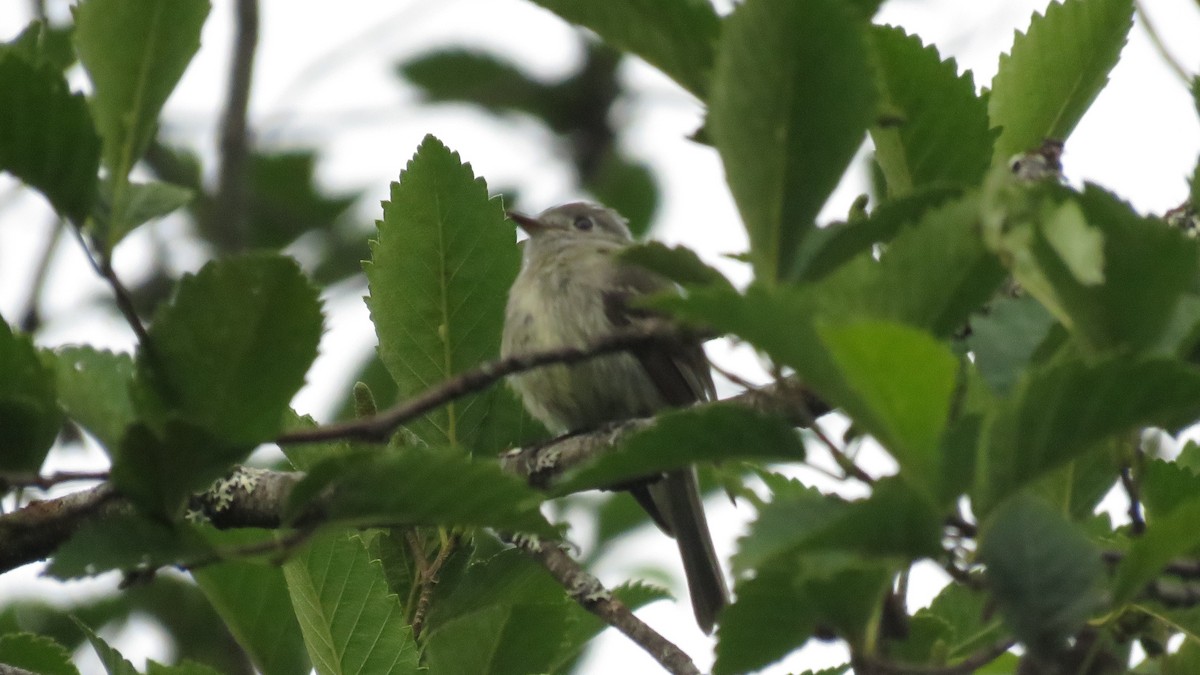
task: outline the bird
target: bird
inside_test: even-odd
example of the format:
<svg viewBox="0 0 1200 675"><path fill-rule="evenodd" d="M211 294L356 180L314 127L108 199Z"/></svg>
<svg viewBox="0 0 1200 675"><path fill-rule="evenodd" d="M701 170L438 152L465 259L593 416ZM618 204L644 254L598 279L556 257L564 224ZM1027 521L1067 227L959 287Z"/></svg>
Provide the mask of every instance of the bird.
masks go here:
<svg viewBox="0 0 1200 675"><path fill-rule="evenodd" d="M597 339L659 319L651 312L630 303L635 298L676 289L664 278L620 259L620 253L633 243L626 220L612 209L590 202L572 202L547 209L534 218L509 211L508 216L530 236L523 245L522 266L508 294L501 349L502 357L564 347L585 347ZM699 340L684 340L669 346L641 347L569 365L549 365L512 376L508 380L530 414L556 434L592 430L624 420L651 416L660 411L717 398L708 362ZM729 603L729 594L702 506L695 467L670 471L655 480L626 487L662 530L675 539L682 560L697 625L709 635L721 610Z"/></svg>

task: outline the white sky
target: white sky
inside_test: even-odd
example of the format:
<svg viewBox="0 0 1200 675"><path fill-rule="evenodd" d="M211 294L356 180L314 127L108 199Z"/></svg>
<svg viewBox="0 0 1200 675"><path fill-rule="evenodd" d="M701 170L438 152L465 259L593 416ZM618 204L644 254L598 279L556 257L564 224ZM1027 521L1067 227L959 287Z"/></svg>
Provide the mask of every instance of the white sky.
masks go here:
<svg viewBox="0 0 1200 675"><path fill-rule="evenodd" d="M499 120L460 106L427 107L391 73L394 63L438 46L475 48L501 55L548 79L569 72L581 56L571 28L548 12L521 0L353 0L337 3L318 0L262 0L261 32L250 118L261 144L277 148L318 146L321 150L320 179L331 190L365 190L357 211L367 224L379 216L379 204L426 132L437 135L494 185L518 185L527 204L543 208L578 196L550 135L528 119L514 116ZM1200 128L1188 92L1163 62L1138 24L1106 89L1072 136L1063 163L1072 183L1091 180L1119 193L1141 211L1159 213L1181 202L1200 147ZM745 269L719 256L743 250L746 242L715 151L685 140L701 121L701 106L674 83L640 61L629 61L622 74L634 91L619 111L631 122L622 142L628 150L657 169L663 193L656 238L690 246L739 281L748 278ZM989 83L1000 54L1046 0L889 0L877 21L902 25L974 72L977 86ZM166 108L167 135L202 152L211 170L226 74L233 15L231 0L214 0L201 49ZM62 242L42 309L52 320L39 338L44 345L82 342L119 349L132 347L129 331L114 317L86 308L88 299L106 293L67 237ZM358 285L327 292L328 330L307 387L295 400L296 408L325 420L344 393L358 361L375 343ZM10 178L0 175L0 314L13 322L23 310L36 259L51 229L50 214L39 198L20 192ZM1172 53L1194 73L1200 63L1200 7L1180 0L1147 0L1143 3ZM167 245L172 265L190 272L204 262L200 252L180 242L181 224L169 220L132 235L117 251L117 270L132 280L144 269L156 238ZM711 640L698 632L685 602L655 604L639 613L706 668L711 664ZM616 584L649 561L675 557L673 544L650 530L626 542L603 561L598 573L606 583ZM64 585L36 578L36 565L0 578L0 598L35 595L63 600L112 588L112 578ZM630 672L654 672L654 663L624 638L612 634L600 639L589 660L588 673L612 672L617 663ZM727 559L752 510L720 501L709 505L718 551ZM844 650L816 644L762 672L781 673L840 664ZM132 660L166 656L144 621L125 630L118 643ZM854 169L826 208L826 219L845 213L854 197L864 190L863 171ZM27 22L29 3L9 0L0 6L0 40L14 36ZM710 351L718 361L754 374L754 355L718 346ZM910 604L923 606L936 591L935 573L914 584ZM94 454L64 458L56 468L102 461ZM50 1L51 16L63 16L66 3ZM888 460L881 456L872 471L889 472ZM98 667L88 654L84 669Z"/></svg>

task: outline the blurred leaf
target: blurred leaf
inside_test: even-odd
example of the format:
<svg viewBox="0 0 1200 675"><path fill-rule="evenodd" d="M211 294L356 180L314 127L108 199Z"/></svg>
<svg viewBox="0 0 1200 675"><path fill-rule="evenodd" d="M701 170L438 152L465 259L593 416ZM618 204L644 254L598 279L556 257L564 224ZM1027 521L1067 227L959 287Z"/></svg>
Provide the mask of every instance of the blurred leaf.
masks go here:
<svg viewBox="0 0 1200 675"><path fill-rule="evenodd" d="M333 459L313 466L306 477L293 489L287 512L295 516L305 505L295 498L314 494L321 488L332 490L332 495L321 502L322 512L328 521L344 521L354 524L433 524L449 526L482 526L553 536L557 533L541 515L539 509L543 496L520 479L503 471L495 461L473 461L467 456L452 450L408 448L400 451Z"/></svg>
<svg viewBox="0 0 1200 675"><path fill-rule="evenodd" d="M283 675L307 675L311 669L306 656L302 634L294 612L281 567L233 560L192 570L191 574L223 621L249 655L259 672Z"/></svg>
<svg viewBox="0 0 1200 675"><path fill-rule="evenodd" d="M1120 469L1120 459L1128 450L1130 441L1127 437L1116 436L1104 440L1080 452L1070 461L1047 472L1034 481L1027 489L1030 494L1040 497L1057 508L1073 522L1087 521L1095 512L1100 502L1116 483Z"/></svg>
<svg viewBox="0 0 1200 675"><path fill-rule="evenodd" d="M1081 531L1067 522L1049 506L1037 499L1019 496L1005 502L984 524L981 532L980 557L987 566L987 579L1000 612L1015 636L1034 655L1048 655L1061 647L1103 603L1100 587L1104 580L1104 572L1098 551Z"/></svg>
<svg viewBox="0 0 1200 675"><path fill-rule="evenodd" d="M708 129L723 161L732 192L747 229L757 278L765 284L794 277L798 251L806 235L814 228L816 216L847 167L875 115L876 93L866 41L866 23L851 13L840 0L746 0L724 21L709 101Z"/></svg>
<svg viewBox="0 0 1200 675"><path fill-rule="evenodd" d="M131 356L85 346L65 346L50 352L43 352L53 364L56 375L58 401L71 419L80 424L97 438L111 457L115 455L127 427L135 418L129 391L133 378L134 368Z"/></svg>
<svg viewBox="0 0 1200 675"><path fill-rule="evenodd" d="M701 286L716 285L732 288L731 283L716 269L703 262L693 250L683 246L668 247L660 242L650 241L629 247L621 252L620 256L622 260L656 273L675 283L685 286Z"/></svg>
<svg viewBox="0 0 1200 675"><path fill-rule="evenodd" d="M608 44L641 57L673 79L700 99L704 99L714 58L714 47L720 28L720 21L708 0L612 0L601 3L582 3L569 0L533 0L538 4L556 13L566 20L594 31Z"/></svg>
<svg viewBox="0 0 1200 675"><path fill-rule="evenodd" d="M568 473L554 485L554 494L562 495L587 489L602 488L688 466L700 461L730 461L750 459L785 461L801 461L806 453L797 432L786 422L747 408L730 405L716 405L668 411L657 415L654 424L624 440L617 450L602 455L585 465Z"/></svg>
<svg viewBox="0 0 1200 675"><path fill-rule="evenodd" d="M290 444L285 444L281 448L288 460L295 469L301 471L310 471L314 466L323 461L347 455L354 451L349 441L340 440L314 443ZM311 416L300 416L290 409L283 415L283 427L280 432L289 432L314 429L318 426ZM293 487L292 495L296 494Z"/></svg>
<svg viewBox="0 0 1200 675"><path fill-rule="evenodd" d="M61 645L49 638L29 633L0 634L0 668L17 668L40 675L79 675L78 669L72 664L70 652Z"/></svg>
<svg viewBox="0 0 1200 675"><path fill-rule="evenodd" d="M147 661L147 675L221 675L220 672L215 670L208 666L192 661L184 661L176 665L164 665L149 659Z"/></svg>
<svg viewBox="0 0 1200 675"><path fill-rule="evenodd" d="M134 398L140 413L155 419L178 416L236 444L253 444L271 439L279 431L281 415L304 380L305 373L315 357L323 323L317 291L309 282L293 259L261 252L223 259L206 264L198 274L186 276L179 284L173 302L160 308L150 329L154 353L140 351L137 366L139 380L154 386Z"/></svg>
<svg viewBox="0 0 1200 675"><path fill-rule="evenodd" d="M613 151L606 154L587 186L599 202L616 210L626 218L631 232L635 238L643 238L649 230L659 204L659 191L655 174L648 165L625 157L618 152Z"/></svg>
<svg viewBox="0 0 1200 675"><path fill-rule="evenodd" d="M819 629L835 631L854 645L859 643L890 584L891 573L888 567L843 554L825 554L818 556L809 556L797 561L788 560L760 569L753 578L739 581L734 593L736 600L722 613L718 631L717 657L713 670L714 675L723 675L761 669L803 645Z"/></svg>
<svg viewBox="0 0 1200 675"><path fill-rule="evenodd" d="M815 490L798 486L774 494L773 499L760 509L758 518L751 524L749 533L740 539L734 564L739 576L749 574L777 557L825 551L851 552L879 558L893 557L912 560L935 556L941 551L942 516L928 499L898 479L888 478L876 483L870 497L850 502L820 494Z"/></svg>
<svg viewBox="0 0 1200 675"><path fill-rule="evenodd" d="M108 179L100 182L99 199L92 211L93 223L99 236L112 247L135 228L148 221L162 217L186 205L193 199L194 193L190 189L164 182L142 183L131 182L125 185L124 203L118 205L114 200L116 186ZM124 208L122 212L115 212L115 208Z"/></svg>
<svg viewBox="0 0 1200 675"><path fill-rule="evenodd" d="M283 570L295 613L302 629L310 658L318 673L337 675L352 673L406 674L418 672L418 650L398 599L388 592L386 580L378 560L371 559L360 535L334 530L316 535L302 551L284 564Z"/></svg>
<svg viewBox="0 0 1200 675"><path fill-rule="evenodd" d="M0 45L0 109L6 112L0 119L0 170L7 171L42 193L58 213L78 225L83 223L95 198L100 155L100 140L95 131L87 103L81 94L72 94L61 71L48 63L36 64L28 60L19 47Z"/></svg>
<svg viewBox="0 0 1200 675"><path fill-rule="evenodd" d="M505 218L500 200L488 200L487 187L458 156L432 136L427 136L391 191L391 201L385 203L377 240L372 245L372 260L365 264L370 293L367 301L379 340L379 355L397 383L400 397L410 397L456 374L498 356L507 292L520 267L513 223ZM488 416L504 415L516 420L521 413L516 400L495 390L458 399L408 425L427 445L457 445L478 453L509 446L501 430L487 431ZM499 438L488 438L486 433L500 434Z"/></svg>
<svg viewBox="0 0 1200 675"><path fill-rule="evenodd" d="M1035 13L1025 34L1017 33L1010 53L1000 57L998 72L993 80L988 105L991 126L1001 128L994 155L995 161L1007 163L1011 156L1036 149L1047 138L1065 141L1108 80L1108 73L1116 63L1132 24L1133 0L1066 0L1049 4L1044 15Z"/></svg>
<svg viewBox="0 0 1200 675"><path fill-rule="evenodd" d="M23 334L14 334L5 320L0 316L0 395L0 471L36 472L42 464L62 424L63 415L57 404L54 370L41 362L30 338Z"/></svg>
<svg viewBox="0 0 1200 675"><path fill-rule="evenodd" d="M142 512L150 516L169 521L179 517L188 495L204 488L227 471L233 463L246 457L253 448L251 444L232 444L186 422L168 420L159 431L139 422L128 427L113 461L111 481L121 494L135 503Z"/></svg>
<svg viewBox="0 0 1200 675"><path fill-rule="evenodd" d="M273 153L255 153L251 155L247 171L248 189L247 220L244 231L235 233L238 241L231 241L227 223L213 223L207 210L202 214L201 223L214 239L229 248L281 248L293 242L304 233L312 231L327 233L332 232L339 218L348 213L358 197L357 193L328 194L318 186L316 174L317 155L315 151L302 150ZM362 244L363 235L355 231L354 242L362 248L353 260L356 264L368 251Z"/></svg>
<svg viewBox="0 0 1200 675"><path fill-rule="evenodd" d="M1149 426L1176 429L1200 419L1200 371L1168 359L1134 359L1121 355L1086 364L1072 360L1035 370L1019 383L1012 396L997 409L985 428L985 446L976 478L974 506L981 515L1024 484L1073 459L1102 440Z"/></svg>
<svg viewBox="0 0 1200 675"><path fill-rule="evenodd" d="M154 133L159 112L199 46L200 32L209 10L208 0L88 0L74 8L76 49L95 89L92 105L97 127L104 142L104 160L118 187L144 153ZM115 191L114 204L121 208L124 198L119 186Z"/></svg>
<svg viewBox="0 0 1200 675"><path fill-rule="evenodd" d="M848 388L855 394L845 401L846 412L884 445L900 464L901 474L910 484L927 488L932 496L941 491L940 441L948 420L960 361L944 346L925 333L900 325L883 322L864 322L842 326L823 326L819 331Z"/></svg>
<svg viewBox="0 0 1200 675"><path fill-rule="evenodd" d="M489 54L464 50L444 50L422 54L397 66L398 73L419 88L430 102L465 102L478 104L492 112L519 111L530 113L543 118L547 116L546 100L553 86L535 81L514 65Z"/></svg>
<svg viewBox="0 0 1200 675"><path fill-rule="evenodd" d="M60 71L65 70L75 62L76 56L73 45L74 27L69 25L61 26L50 26L42 21L31 21L19 35L7 44L24 56L26 60L37 65L48 65Z"/></svg>
<svg viewBox="0 0 1200 675"><path fill-rule="evenodd" d="M1148 527L1143 535L1133 540L1126 555L1118 566L1112 592L1114 607L1131 601L1151 581L1158 575L1168 562L1196 547L1200 542L1200 533L1195 526L1200 517L1200 499L1193 496L1153 520L1153 527Z"/></svg>
<svg viewBox="0 0 1200 675"><path fill-rule="evenodd" d="M914 618L933 617L949 628L943 639L946 643L948 657L964 657L979 649L994 643L1004 637L1003 624L999 617L994 616L994 610L989 606L990 600L987 593L956 583L950 583L933 599L929 607L916 611Z"/></svg>
<svg viewBox="0 0 1200 675"><path fill-rule="evenodd" d="M85 635L97 654L108 675L139 675L137 669L117 651L95 633L91 628L76 619L76 624Z"/></svg>
<svg viewBox="0 0 1200 675"><path fill-rule="evenodd" d="M154 570L161 566L180 565L212 554L212 548L189 526L171 527L138 515L129 514L88 521L64 544L56 552L47 570L48 574L62 580L98 575L109 570Z"/></svg>
<svg viewBox="0 0 1200 675"><path fill-rule="evenodd" d="M552 672L559 673L577 672L577 668L570 666L570 662L577 658L587 643L610 626L594 615L584 611L572 602L571 604L573 619L567 626L567 635L560 650L559 659L554 663ZM664 589L637 581L632 581L613 588L611 593L630 610L635 611L654 602L671 599L671 595Z"/></svg>
<svg viewBox="0 0 1200 675"><path fill-rule="evenodd" d="M1014 387L1024 370L1030 366L1035 353L1057 321L1040 303L1031 297L1023 295L1015 298L1003 297L990 304L985 315L971 319L971 334L967 340L974 357L974 362L980 373L995 393L1005 396Z"/></svg>
<svg viewBox="0 0 1200 675"><path fill-rule="evenodd" d="M975 185L982 179L989 165L995 134L990 130L986 104L978 96L970 70L959 76L955 59L942 60L936 47L924 45L919 37L907 35L901 27L873 26L870 37L880 71L886 123L878 122L870 129L876 150L875 158L887 179L889 197L906 195L919 188L941 184Z"/></svg>
<svg viewBox="0 0 1200 675"><path fill-rule="evenodd" d="M1188 501L1200 493L1200 478L1193 468L1188 467L1182 455L1174 461L1167 461L1160 459L1153 459L1146 461L1137 477L1139 485L1140 497L1147 515L1153 520L1160 516L1166 516L1178 506Z"/></svg>

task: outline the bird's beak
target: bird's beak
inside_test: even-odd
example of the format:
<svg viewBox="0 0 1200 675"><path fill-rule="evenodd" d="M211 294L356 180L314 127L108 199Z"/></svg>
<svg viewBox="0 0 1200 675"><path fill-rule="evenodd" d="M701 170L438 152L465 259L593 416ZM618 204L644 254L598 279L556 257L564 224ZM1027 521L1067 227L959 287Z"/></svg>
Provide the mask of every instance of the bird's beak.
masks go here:
<svg viewBox="0 0 1200 675"><path fill-rule="evenodd" d="M506 216L513 221L527 233L532 235L550 228L551 226L537 219L518 213L509 211Z"/></svg>

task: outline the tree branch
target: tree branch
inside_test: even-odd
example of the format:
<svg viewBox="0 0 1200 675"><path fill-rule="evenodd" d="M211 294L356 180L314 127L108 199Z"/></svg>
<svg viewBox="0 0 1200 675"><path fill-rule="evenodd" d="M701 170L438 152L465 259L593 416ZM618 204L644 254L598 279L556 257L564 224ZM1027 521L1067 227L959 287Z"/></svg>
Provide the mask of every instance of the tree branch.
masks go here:
<svg viewBox="0 0 1200 675"><path fill-rule="evenodd" d="M648 653L668 672L679 675L699 675L700 671L686 653L642 621L595 578L584 569L555 543L542 541L532 537L517 536L506 539L532 556L565 588L569 596L583 608L619 630Z"/></svg>
<svg viewBox="0 0 1200 675"><path fill-rule="evenodd" d="M236 0L236 30L226 102L220 133L221 158L217 188L208 218L213 226L212 231L220 233L227 248L233 248L242 242L247 215L247 170L249 155L249 139L247 117L256 46L258 41L259 15L257 0Z"/></svg>
<svg viewBox="0 0 1200 675"><path fill-rule="evenodd" d="M909 665L892 663L867 657L859 658L863 663L863 673L873 675L969 675L985 665L1000 657L1016 644L1013 639L1006 639L985 647L956 663L944 666Z"/></svg>

